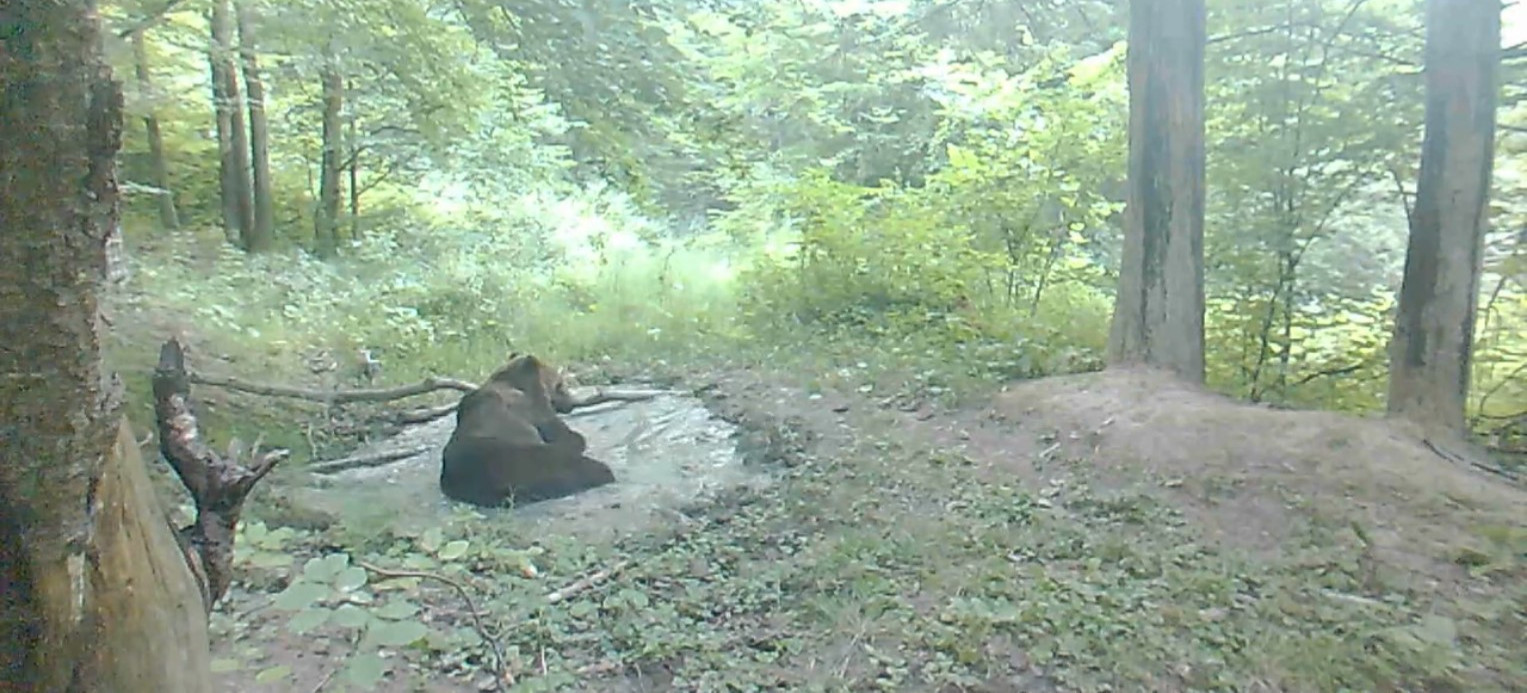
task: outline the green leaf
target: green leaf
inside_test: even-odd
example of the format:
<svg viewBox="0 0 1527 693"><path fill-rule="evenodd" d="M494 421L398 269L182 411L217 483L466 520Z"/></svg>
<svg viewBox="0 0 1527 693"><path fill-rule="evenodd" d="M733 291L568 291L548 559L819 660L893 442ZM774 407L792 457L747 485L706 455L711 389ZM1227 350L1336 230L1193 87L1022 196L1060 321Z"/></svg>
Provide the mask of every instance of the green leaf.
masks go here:
<svg viewBox="0 0 1527 693"><path fill-rule="evenodd" d="M469 546L469 542L465 540L453 540L443 546L437 555L440 560L445 561L450 561L455 560L464 556Z"/></svg>
<svg viewBox="0 0 1527 693"><path fill-rule="evenodd" d="M399 647L411 644L418 641L426 636L429 630L422 622L415 620L405 621L388 622L372 629L368 634L380 645L385 646Z"/></svg>
<svg viewBox="0 0 1527 693"><path fill-rule="evenodd" d="M293 583L275 597L273 604L278 610L295 611L307 608L314 603L327 598L330 593L330 588L326 585L302 581L298 581Z"/></svg>
<svg viewBox="0 0 1527 693"><path fill-rule="evenodd" d="M333 612L326 608L309 608L298 612L287 623L287 629L296 634L302 634L319 627L326 623Z"/></svg>
<svg viewBox="0 0 1527 693"><path fill-rule="evenodd" d="M375 688L385 674L385 663L380 656L374 653L364 653L350 658L342 674L344 680L368 690Z"/></svg>
<svg viewBox="0 0 1527 693"><path fill-rule="evenodd" d="M404 557L402 563L404 568L415 570L428 570L438 567L438 562L429 556L417 554L409 554Z"/></svg>
<svg viewBox="0 0 1527 693"><path fill-rule="evenodd" d="M289 677L291 673L290 667L285 665L278 665L263 670L256 675L255 680L258 683L274 683L285 679Z"/></svg>
<svg viewBox="0 0 1527 693"><path fill-rule="evenodd" d="M432 527L424 532L419 541L420 548L425 551L431 553L435 553L439 548L443 542L443 531L438 527Z"/></svg>
<svg viewBox="0 0 1527 693"><path fill-rule="evenodd" d="M338 575L334 581L334 586L341 591L349 592L358 589L366 584L368 576L366 570L357 566L352 566L344 570Z"/></svg>
<svg viewBox="0 0 1527 693"><path fill-rule="evenodd" d="M308 560L304 565L303 576L315 582L330 582L343 570L349 565L349 555L341 553L334 553L321 557L316 557Z"/></svg>
<svg viewBox="0 0 1527 693"><path fill-rule="evenodd" d="M252 521L241 525L241 538L255 544L265 537L268 532L266 525L262 522L258 521Z"/></svg>
<svg viewBox="0 0 1527 693"><path fill-rule="evenodd" d="M357 629L366 626L371 620L371 614L366 610L352 604L343 604L334 611L333 623L343 627Z"/></svg>
<svg viewBox="0 0 1527 693"><path fill-rule="evenodd" d="M237 671L243 668L243 664L239 660L230 658L215 658L210 663L210 670L214 673L227 673Z"/></svg>
<svg viewBox="0 0 1527 693"><path fill-rule="evenodd" d="M376 617L391 620L399 620L413 616L419 610L416 604L406 601L399 600L387 603L373 612Z"/></svg>

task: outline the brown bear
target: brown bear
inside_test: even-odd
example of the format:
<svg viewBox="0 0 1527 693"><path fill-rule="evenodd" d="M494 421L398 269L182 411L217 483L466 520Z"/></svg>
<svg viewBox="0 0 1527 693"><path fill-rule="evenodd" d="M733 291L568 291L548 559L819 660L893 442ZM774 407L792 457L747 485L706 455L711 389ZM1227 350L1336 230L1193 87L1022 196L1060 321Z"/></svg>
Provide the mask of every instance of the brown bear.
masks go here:
<svg viewBox="0 0 1527 693"><path fill-rule="evenodd" d="M499 506L509 499L520 505L563 497L615 481L610 467L585 455L586 439L561 421L557 414L570 412L577 404L560 372L531 354L512 354L509 363L492 375L485 383L462 398L456 412L457 425L442 454L441 489L449 498L482 506Z"/></svg>

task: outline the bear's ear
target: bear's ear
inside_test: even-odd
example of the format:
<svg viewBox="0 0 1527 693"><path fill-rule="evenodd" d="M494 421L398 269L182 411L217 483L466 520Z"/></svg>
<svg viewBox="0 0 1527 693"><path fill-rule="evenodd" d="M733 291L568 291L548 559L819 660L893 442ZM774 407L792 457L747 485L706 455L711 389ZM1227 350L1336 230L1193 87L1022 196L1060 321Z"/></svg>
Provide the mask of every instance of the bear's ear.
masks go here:
<svg viewBox="0 0 1527 693"><path fill-rule="evenodd" d="M503 379L517 389L529 393L544 392L545 385L542 379L547 366L532 354L525 354L516 357L503 370Z"/></svg>

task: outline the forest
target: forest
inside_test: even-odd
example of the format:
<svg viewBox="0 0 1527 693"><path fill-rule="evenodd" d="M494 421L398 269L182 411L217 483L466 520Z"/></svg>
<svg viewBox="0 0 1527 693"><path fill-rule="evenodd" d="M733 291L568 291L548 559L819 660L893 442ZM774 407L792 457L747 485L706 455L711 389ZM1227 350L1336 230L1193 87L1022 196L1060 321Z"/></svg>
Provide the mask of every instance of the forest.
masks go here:
<svg viewBox="0 0 1527 693"><path fill-rule="evenodd" d="M73 354L50 377L116 373L125 434L112 417L95 446L142 462L175 527L222 507L233 564L192 568L204 591L161 641L211 647L148 677L169 691L1527 691L1527 3L1486 0L642 0L102 0L94 10L47 10L99 28L80 50L112 73L122 94L113 206L98 298L107 322L90 364ZM461 392L526 351L566 368L580 386L661 388L734 427L746 476L678 501L634 491L567 521L442 505L434 482L405 496L348 495L327 470L375 467L378 440L439 451L422 427L446 423ZM201 431L217 454L254 461L233 506L210 502L168 451L162 462L144 434L169 447L164 341L182 344ZM80 455L87 447L17 442L38 410L7 403L0 442L12 470L24 455ZM27 9L0 8L0 79L25 56ZM26 262L6 257L0 303L18 303ZM0 505L20 508L29 477L7 470ZM639 414L626 443L689 413ZM6 312L7 343L24 344L36 324ZM38 204L3 175L10 210ZM601 444L594 415L566 419ZM6 510L0 529L42 520ZM28 551L1 530L8 563ZM702 454L655 444L652 457Z"/></svg>

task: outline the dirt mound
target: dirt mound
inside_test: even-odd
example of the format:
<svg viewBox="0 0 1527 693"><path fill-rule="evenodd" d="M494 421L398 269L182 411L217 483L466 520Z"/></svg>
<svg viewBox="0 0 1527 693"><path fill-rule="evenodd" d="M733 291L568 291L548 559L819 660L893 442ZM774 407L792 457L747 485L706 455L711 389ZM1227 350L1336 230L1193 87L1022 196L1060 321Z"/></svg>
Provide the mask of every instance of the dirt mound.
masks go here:
<svg viewBox="0 0 1527 693"><path fill-rule="evenodd" d="M1492 533L1527 528L1527 491L1444 459L1401 425L1386 421L1328 412L1275 410L1247 404L1183 384L1156 372L1126 370L1046 379L1013 386L996 399L996 416L1033 428L1048 429L1057 437L1053 450L1087 459L1103 479L1147 476L1159 484L1212 535L1252 550L1272 551L1311 522L1350 527L1367 536L1376 559L1436 581L1458 576L1459 561Z"/></svg>

